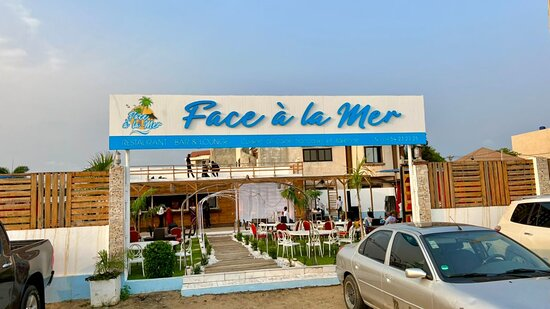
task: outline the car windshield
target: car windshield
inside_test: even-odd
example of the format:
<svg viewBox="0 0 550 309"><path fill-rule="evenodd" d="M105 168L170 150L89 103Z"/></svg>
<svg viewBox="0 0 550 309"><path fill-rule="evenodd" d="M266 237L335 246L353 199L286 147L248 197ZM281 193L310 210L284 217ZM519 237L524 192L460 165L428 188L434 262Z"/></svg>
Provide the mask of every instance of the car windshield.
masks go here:
<svg viewBox="0 0 550 309"><path fill-rule="evenodd" d="M433 259L436 268L444 281L457 282L485 281L544 276L550 276L550 266L539 257L507 237L495 231L488 230L484 231L459 231L433 234L422 236L425 244Z"/></svg>

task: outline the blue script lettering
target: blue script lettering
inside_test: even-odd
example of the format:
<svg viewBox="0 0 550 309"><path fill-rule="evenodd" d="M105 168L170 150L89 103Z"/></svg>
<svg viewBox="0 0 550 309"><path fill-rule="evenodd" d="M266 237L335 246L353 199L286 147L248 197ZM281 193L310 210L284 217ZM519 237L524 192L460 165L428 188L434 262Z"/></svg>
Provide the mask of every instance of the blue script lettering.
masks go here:
<svg viewBox="0 0 550 309"><path fill-rule="evenodd" d="M162 124L161 122L155 121L152 119L150 119L150 116L135 112L136 111L131 111L128 115L124 122L122 126L123 129L130 128L135 129L150 130L159 128Z"/></svg>
<svg viewBox="0 0 550 309"><path fill-rule="evenodd" d="M219 126L226 125L227 127L234 128L240 125L249 128L255 126L263 120L266 116L261 115L255 120L257 114L253 111L248 111L241 117L239 113L235 111L231 111L226 117L223 117L220 111L214 111L207 116L199 113L198 109L202 107L203 111L209 110L217 105L216 101L206 100L199 101L196 101L186 105L185 109L189 115L181 118L185 122L184 127L188 129L194 119L206 119L206 126Z"/></svg>
<svg viewBox="0 0 550 309"><path fill-rule="evenodd" d="M283 110L276 113L272 120L271 124L275 126L279 125L282 126L286 126L290 121L294 119L294 116L290 116L287 120L286 116L287 117L286 111L284 111L285 107L281 102L277 102L277 105Z"/></svg>
<svg viewBox="0 0 550 309"><path fill-rule="evenodd" d="M309 116L309 114L315 103L311 102L306 109L301 119L301 123L303 126L310 125L314 125L321 126L328 122L331 118L332 117L327 117L326 119L322 118L324 117L324 112L320 111L318 111Z"/></svg>
<svg viewBox="0 0 550 309"><path fill-rule="evenodd" d="M393 117L399 118L402 114L394 110L387 111L383 118L376 120L381 116L381 112L377 110L373 110L371 113L371 106L367 105L361 109L361 105L357 104L352 108L350 103L346 102L338 109L338 115L341 115L341 118L337 127L341 128L345 123L348 127L354 125L358 118L360 118L358 124L361 129L365 129L365 121L372 126L377 126L383 123L388 123L391 119Z"/></svg>

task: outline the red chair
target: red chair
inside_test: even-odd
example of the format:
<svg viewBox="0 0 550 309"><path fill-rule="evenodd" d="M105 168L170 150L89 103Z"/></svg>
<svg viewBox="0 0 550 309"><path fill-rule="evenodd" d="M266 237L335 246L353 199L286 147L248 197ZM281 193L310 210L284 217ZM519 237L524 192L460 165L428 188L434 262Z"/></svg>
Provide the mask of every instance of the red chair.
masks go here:
<svg viewBox="0 0 550 309"><path fill-rule="evenodd" d="M141 238L139 233L137 231L133 230L134 231L130 231L130 242L139 242Z"/></svg>
<svg viewBox="0 0 550 309"><path fill-rule="evenodd" d="M276 225L276 230L287 230L287 225L284 223L280 223Z"/></svg>
<svg viewBox="0 0 550 309"><path fill-rule="evenodd" d="M345 231L341 231L339 232L339 236L347 236L348 234L348 232L350 228L353 224L353 222L354 221L348 220Z"/></svg>
<svg viewBox="0 0 550 309"><path fill-rule="evenodd" d="M303 221L303 229L307 231L309 231L311 228L311 222L309 221Z"/></svg>
<svg viewBox="0 0 550 309"><path fill-rule="evenodd" d="M330 221L326 221L324 224L324 230L333 230L334 228L334 222Z"/></svg>
<svg viewBox="0 0 550 309"><path fill-rule="evenodd" d="M130 231L135 231L136 230L135 227L131 226L130 229Z"/></svg>
<svg viewBox="0 0 550 309"><path fill-rule="evenodd" d="M258 233L256 226L253 223L250 225L251 231L253 235L256 239L266 238L267 234L268 233L264 232Z"/></svg>
<svg viewBox="0 0 550 309"><path fill-rule="evenodd" d="M182 229L179 227L175 227L170 230L170 234L176 236L176 241L181 242L182 236Z"/></svg>

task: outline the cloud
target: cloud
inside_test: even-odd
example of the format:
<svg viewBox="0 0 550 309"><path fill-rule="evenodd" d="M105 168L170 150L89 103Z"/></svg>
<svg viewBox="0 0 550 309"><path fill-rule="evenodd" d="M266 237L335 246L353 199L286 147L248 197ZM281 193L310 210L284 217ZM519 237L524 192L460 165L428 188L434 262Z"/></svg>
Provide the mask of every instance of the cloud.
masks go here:
<svg viewBox="0 0 550 309"><path fill-rule="evenodd" d="M16 47L9 47L4 45L10 41L5 38L0 37L0 67L12 67L22 63L28 55L27 51L25 49Z"/></svg>
<svg viewBox="0 0 550 309"><path fill-rule="evenodd" d="M32 16L30 10L29 10L19 1L13 1L6 4L9 8L11 8L20 21L27 25L28 28L31 33L35 33L38 27L40 26L41 22L40 20Z"/></svg>
<svg viewBox="0 0 550 309"><path fill-rule="evenodd" d="M50 48L47 52L47 62L49 66L52 70L58 70L62 67L65 62L64 58L62 57L61 52L60 50L52 48Z"/></svg>

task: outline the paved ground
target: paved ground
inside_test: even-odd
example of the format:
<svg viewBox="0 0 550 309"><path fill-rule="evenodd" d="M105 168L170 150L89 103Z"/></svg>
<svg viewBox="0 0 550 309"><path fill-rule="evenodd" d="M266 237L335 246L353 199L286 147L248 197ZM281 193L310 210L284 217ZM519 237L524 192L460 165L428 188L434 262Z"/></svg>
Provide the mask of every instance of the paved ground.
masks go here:
<svg viewBox="0 0 550 309"><path fill-rule="evenodd" d="M205 274L252 270L279 268L273 259L268 260L259 258L260 259L255 259L243 245L232 240L230 236L210 236L208 239L212 247L215 251L215 256L218 262L205 268Z"/></svg>
<svg viewBox="0 0 550 309"><path fill-rule="evenodd" d="M129 300L122 302L113 308L167 308L171 309L178 308L192 309L196 308L253 309L261 308L262 309L272 308L291 309L306 309L319 308L328 309L345 308L342 293L342 289L340 285L336 286L281 290L249 293L238 293L219 295L212 295L198 296L183 298L179 292L168 292L145 294L132 296ZM73 302L68 302L48 304L47 309L67 309L89 307L89 301L75 301Z"/></svg>

